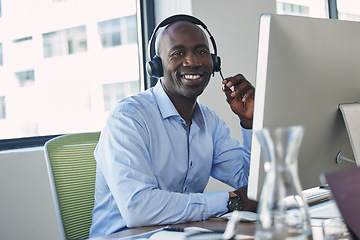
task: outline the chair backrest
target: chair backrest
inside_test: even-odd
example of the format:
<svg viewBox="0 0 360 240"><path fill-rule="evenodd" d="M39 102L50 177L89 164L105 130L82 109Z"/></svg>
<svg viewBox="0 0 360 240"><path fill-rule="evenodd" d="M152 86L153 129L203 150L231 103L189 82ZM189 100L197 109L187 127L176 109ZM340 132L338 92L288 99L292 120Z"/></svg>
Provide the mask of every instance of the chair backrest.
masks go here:
<svg viewBox="0 0 360 240"><path fill-rule="evenodd" d="M94 156L94 151L100 135L99 131L91 133L83 133L63 135L49 140L45 144L44 148L52 194L61 234L62 239L84 239L89 237L89 230L91 223L92 216L91 214L94 204L95 183L96 163Z"/></svg>

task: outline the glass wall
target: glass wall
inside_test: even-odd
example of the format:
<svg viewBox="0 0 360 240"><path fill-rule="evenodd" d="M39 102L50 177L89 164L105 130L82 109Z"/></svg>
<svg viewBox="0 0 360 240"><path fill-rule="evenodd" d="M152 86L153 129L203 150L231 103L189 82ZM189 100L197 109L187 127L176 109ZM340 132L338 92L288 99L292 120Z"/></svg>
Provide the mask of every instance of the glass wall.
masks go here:
<svg viewBox="0 0 360 240"><path fill-rule="evenodd" d="M329 18L329 12L333 12L337 13L337 18L341 20L360 21L360 0L277 0L277 13L282 14L302 16L313 17L325 18ZM333 8L335 9L328 9Z"/></svg>
<svg viewBox="0 0 360 240"><path fill-rule="evenodd" d="M0 0L1 7L0 30L0 139L5 139L52 135L78 132L101 131L110 110L115 103L124 97L141 92L139 69L139 59L137 11L136 0Z"/></svg>

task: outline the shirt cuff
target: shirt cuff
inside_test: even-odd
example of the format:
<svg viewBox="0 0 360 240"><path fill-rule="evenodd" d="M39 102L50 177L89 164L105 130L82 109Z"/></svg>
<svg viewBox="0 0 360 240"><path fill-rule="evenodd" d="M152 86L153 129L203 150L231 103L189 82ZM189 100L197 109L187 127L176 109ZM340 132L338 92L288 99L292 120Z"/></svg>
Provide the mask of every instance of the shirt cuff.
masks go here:
<svg viewBox="0 0 360 240"><path fill-rule="evenodd" d="M242 133L243 143L243 147L247 149L251 149L251 147L253 131L252 129L246 129L242 127L241 126Z"/></svg>
<svg viewBox="0 0 360 240"><path fill-rule="evenodd" d="M213 192L203 193L204 198L205 198L207 209L207 211L204 216L204 220L213 217L226 213L228 210L227 206L229 199L229 192L227 191L220 191L216 192Z"/></svg>

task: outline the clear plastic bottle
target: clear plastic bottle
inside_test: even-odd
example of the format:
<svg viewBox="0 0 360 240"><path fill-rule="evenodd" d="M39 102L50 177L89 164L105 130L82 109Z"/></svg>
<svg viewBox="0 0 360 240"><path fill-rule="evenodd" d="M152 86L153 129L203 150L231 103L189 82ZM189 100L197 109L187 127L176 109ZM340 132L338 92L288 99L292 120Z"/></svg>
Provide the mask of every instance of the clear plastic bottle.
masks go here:
<svg viewBox="0 0 360 240"><path fill-rule="evenodd" d="M258 216L255 233L255 239L312 239L312 230L308 210L308 206L302 195L302 189L298 175L297 160L299 149L305 129L301 126L293 126L285 128L277 128L272 131L265 129L254 132L260 143L264 159L264 167L265 173L264 183L258 207Z"/></svg>

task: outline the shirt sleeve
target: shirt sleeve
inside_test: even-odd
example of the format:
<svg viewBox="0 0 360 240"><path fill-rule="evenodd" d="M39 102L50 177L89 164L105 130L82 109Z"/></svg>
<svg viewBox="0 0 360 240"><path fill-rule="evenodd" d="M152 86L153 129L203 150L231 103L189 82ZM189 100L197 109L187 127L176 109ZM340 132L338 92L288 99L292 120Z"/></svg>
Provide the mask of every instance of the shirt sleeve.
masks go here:
<svg viewBox="0 0 360 240"><path fill-rule="evenodd" d="M97 148L95 152L99 168L103 175L120 212L128 227L135 227L151 225L177 223L204 220L210 217L226 212L226 204L228 200L228 195L227 191L211 193L181 193L164 190L158 187L157 179L150 166L151 159L149 153L149 135L145 125L140 116L135 116L130 114L116 113L108 119L107 125L103 131Z"/></svg>
<svg viewBox="0 0 360 240"><path fill-rule="evenodd" d="M236 189L248 184L248 180L250 164L250 158L252 135L252 129L245 129L239 124L241 128L243 140L243 145L236 139L231 136L230 130L226 123L219 118L215 128L214 135L214 156L213 165L211 173L211 176L231 186Z"/></svg>

